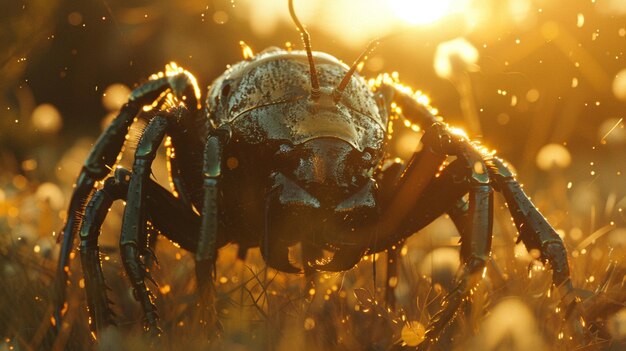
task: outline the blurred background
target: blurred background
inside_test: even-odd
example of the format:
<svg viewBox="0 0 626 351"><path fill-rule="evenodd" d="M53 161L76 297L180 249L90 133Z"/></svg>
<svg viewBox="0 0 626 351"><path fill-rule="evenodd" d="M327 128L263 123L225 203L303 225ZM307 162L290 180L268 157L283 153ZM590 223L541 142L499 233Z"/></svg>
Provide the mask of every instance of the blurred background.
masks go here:
<svg viewBox="0 0 626 351"><path fill-rule="evenodd" d="M360 71L368 79L385 72L398 72L401 82L425 93L447 122L460 127L514 165L527 192L563 237L571 255L574 283L599 295L613 289L623 290L626 222L622 209L626 204L626 131L626 1L622 0L330 0L308 1L295 1L296 12L311 34L314 50L327 52L350 64L373 38L385 38ZM0 349L37 347L45 339L42 324L47 298L39 293L49 282L58 248L55 237L62 225L72 185L91 144L127 98L131 89L173 60L195 74L204 89L230 65L242 59L240 40L257 52L271 46L302 48L300 37L290 19L286 0L88 0L16 0L0 2L0 131L0 232L4 282L0 308L5 320L0 327ZM407 244L403 265L420 268L412 279L427 280L426 287L444 289L458 263L454 242L459 238L446 218L436 221L425 233ZM507 275L532 279L524 268L533 260L523 247L514 244L515 231L506 220L510 217L502 205L495 229L495 251ZM611 307L599 318L604 340L623 340L626 334L626 310L618 311L625 301L610 295ZM396 297L416 322L408 329L427 323L429 313L419 314L420 298L426 291L414 290L409 267L403 283L397 282ZM103 251L111 254L111 275L120 276L116 248L120 208L116 207L104 229ZM390 144L391 155L407 158L419 142L419 133L396 128L395 141ZM160 279L170 288L160 291L165 306L176 282L186 288L189 270L163 268ZM382 283L372 282L371 263L366 268L349 273L376 297ZM544 317L545 300L514 302L522 315ZM454 345L488 350L479 333ZM72 329L77 350L88 344L88 332L79 326ZM162 244L164 260L186 260L186 254ZM157 181L167 181L163 154L153 170ZM537 345L551 345L559 336L559 330L548 330ZM298 313L306 331L315 330L315 318ZM16 308L15 297L35 295L30 305ZM386 338L411 337L389 324ZM225 273L222 292L240 286ZM547 274L536 286L545 293L550 281ZM328 296L337 293L336 276L332 276ZM252 257L247 267L264 266ZM76 325L86 324L82 308ZM529 286L524 279L506 286ZM597 344L599 348L612 348L613 342ZM75 305L85 304L80 291ZM235 264L222 265L226 273ZM364 332L365 339L374 340L371 333ZM72 277L80 285L80 273Z"/></svg>

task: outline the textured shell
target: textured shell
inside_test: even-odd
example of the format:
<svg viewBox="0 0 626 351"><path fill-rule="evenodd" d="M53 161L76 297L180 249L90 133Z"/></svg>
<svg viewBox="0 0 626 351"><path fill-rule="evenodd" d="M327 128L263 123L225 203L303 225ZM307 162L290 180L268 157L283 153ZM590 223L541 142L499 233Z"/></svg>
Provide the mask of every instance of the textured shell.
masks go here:
<svg viewBox="0 0 626 351"><path fill-rule="evenodd" d="M286 140L296 145L318 137L334 137L344 140L360 151L367 148L381 150L387 125L387 118L381 114L373 94L364 80L357 75L353 76L340 101L336 104L330 95L348 70L347 66L328 54L318 52L314 52L314 56L322 93L322 97L314 104L310 99L310 76L306 53L302 51L287 51L275 48L271 48L248 60L240 62L230 68L212 84L208 96L209 115L218 126L228 122L234 134L239 139L251 144L257 144L272 140Z"/></svg>

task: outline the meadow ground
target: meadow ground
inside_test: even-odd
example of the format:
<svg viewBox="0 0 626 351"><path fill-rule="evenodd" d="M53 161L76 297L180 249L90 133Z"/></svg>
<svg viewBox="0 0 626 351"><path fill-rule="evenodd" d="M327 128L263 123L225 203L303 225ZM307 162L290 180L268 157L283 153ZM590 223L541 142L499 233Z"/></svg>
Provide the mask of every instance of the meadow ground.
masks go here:
<svg viewBox="0 0 626 351"><path fill-rule="evenodd" d="M168 350L194 350L213 349L238 350L385 350L398 341L413 345L420 342L429 319L438 309L458 267L458 235L450 220L442 217L407 241L396 253L399 257L396 277L387 277L387 252L376 257L375 270L371 255L367 256L352 270L342 273L319 273L309 283L302 275L289 275L266 269L258 250L251 250L245 262L236 259L236 245L221 248L217 269L217 310L224 329L219 343L207 347L205 331L195 323L193 257L162 237L157 241L156 252L159 262L152 270L159 287L152 286L165 333L156 343L142 335L141 310L133 298L118 255L117 243L122 205L114 206L104 228L101 244L104 271L119 326L99 335L95 345L89 331L83 280L78 256L73 255L66 316L60 334L50 334L50 296L59 245L52 234L63 224L57 213L63 211L54 197L67 195L47 185L30 183L23 176L15 176L4 188L1 211L0 274L0 350L137 350L153 348ZM573 322L564 322L558 293L550 288L550 272L532 257L521 244L515 244L515 231L503 202L498 201L494 231L493 261L483 282L457 320L446 332L435 348L443 350L623 350L626 333L624 242L625 231L611 222L587 234L579 228L558 227L569 250L573 281L582 299L579 310L591 334L583 337L572 330ZM388 298L386 284L394 286L393 299ZM296 248L291 255L298 261Z"/></svg>

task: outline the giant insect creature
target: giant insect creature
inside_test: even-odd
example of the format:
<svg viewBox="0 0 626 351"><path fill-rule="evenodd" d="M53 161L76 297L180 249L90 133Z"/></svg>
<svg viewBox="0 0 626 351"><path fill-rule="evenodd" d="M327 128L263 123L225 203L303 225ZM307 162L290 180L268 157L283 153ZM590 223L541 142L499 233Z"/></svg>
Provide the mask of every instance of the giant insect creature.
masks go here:
<svg viewBox="0 0 626 351"><path fill-rule="evenodd" d="M296 17L291 0L288 9L303 39L305 51L293 51L271 48L234 65L212 83L204 104L195 77L175 64L132 91L130 98L96 143L78 177L68 212L58 269L59 306L63 305L72 242L79 233L80 252L92 329L96 332L113 323L99 254L98 237L109 208L115 200L126 200L120 242L120 255L135 296L143 309L145 330L160 334L158 315L145 279L151 279L143 258L149 256L147 224L195 255L197 284L202 296L210 296L218 248L236 242L242 251L258 246L268 266L290 274L302 271L288 260L288 248L300 242L305 270L342 271L352 268L365 255L386 250L447 212L461 233L462 273L440 312L431 320L426 337L433 341L451 320L481 278L490 254L492 238L493 190L502 192L526 248L540 251L542 261L551 263L554 284L567 292L572 290L566 251L558 235L524 193L506 163L443 122L417 95L387 74L368 83L354 72L373 44L349 68L328 54L312 51L308 33ZM406 165L384 158L391 120L402 118L423 130L422 147ZM137 145L132 170L118 168L106 180L120 153L131 123L142 110L149 122ZM158 148L166 137L173 192L164 189L148 177ZM329 261L321 263L322 249L335 253ZM57 324L62 315L60 306L56 313ZM203 303L210 309L210 298ZM94 187L104 179L98 190Z"/></svg>

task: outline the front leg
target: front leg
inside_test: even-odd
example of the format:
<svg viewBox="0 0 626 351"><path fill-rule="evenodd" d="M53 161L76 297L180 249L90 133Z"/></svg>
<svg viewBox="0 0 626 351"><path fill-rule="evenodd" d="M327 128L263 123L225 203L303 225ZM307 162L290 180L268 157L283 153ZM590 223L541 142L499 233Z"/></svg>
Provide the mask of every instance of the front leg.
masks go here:
<svg viewBox="0 0 626 351"><path fill-rule="evenodd" d="M553 274L553 283L558 288L567 304L571 306L576 302L573 291L573 287L570 277L570 271L567 257L567 253L562 240L555 230L538 210L524 192L510 168L501 159L493 158L489 163L489 171L496 182L498 190L502 192L519 233L519 241L523 242L528 251L537 250L541 253L541 260L545 263L550 263Z"/></svg>
<svg viewBox="0 0 626 351"><path fill-rule="evenodd" d="M210 334L215 335L219 332L220 327L215 308L215 288L213 282L216 274L217 244L219 224L219 213L220 185L222 174L222 165L224 149L230 138L231 132L229 128L223 127L216 129L211 129L205 146L203 171L204 183L204 197L200 233L198 241L198 248L195 255L196 265L196 277L198 292L198 302L200 314L200 323L210 330Z"/></svg>
<svg viewBox="0 0 626 351"><path fill-rule="evenodd" d="M395 233L388 233L388 237L407 237L431 222L444 212L455 216L458 222L463 222L461 226L461 254L463 266L455 286L444 299L444 303L440 311L436 313L430 321L426 331L425 340L420 346L420 350L426 350L443 332L470 298L471 292L481 280L491 253L493 218L493 190L484 159L489 157L462 136L450 132L445 125L435 123L424 135L424 146L436 150L440 153L458 157L442 173L430 183L422 195L415 200L409 216L404 219L400 226L401 230ZM468 211L459 210L458 202L468 192Z"/></svg>
<svg viewBox="0 0 626 351"><path fill-rule="evenodd" d="M490 176L496 181L496 189L502 193L507 203L510 212L519 234L518 242L523 242L528 251L537 250L543 263L549 263L552 270L552 282L559 292L564 319L570 324L575 335L584 339L593 340L590 330L586 327L581 315L580 304L581 300L574 288L571 280L567 253L564 243L556 231L534 205L515 178L513 173L506 163L495 157L488 162Z"/></svg>
<svg viewBox="0 0 626 351"><path fill-rule="evenodd" d="M529 250L536 249L540 251L542 260L551 263L553 271L553 282L561 290L564 295L571 295L573 289L569 276L569 269L566 252L562 241L556 232L531 202L505 163L491 155L480 155L480 148L468 147L462 145L471 145L467 138L452 136L448 133L430 133L430 135L439 135L439 140L433 143L441 146L440 151L454 155L454 151L464 153L463 157L481 157L474 160L473 166L479 167L480 178L491 179L495 188L503 194L519 232L521 240ZM436 111L429 106L422 103L410 89L400 84L397 79L387 75L381 75L376 81L374 87L378 97L380 106L386 113L399 115L424 130L431 128L439 119L434 115ZM452 144L457 144L456 150L448 150ZM472 156L473 151L479 151L478 155ZM428 141L423 140L425 147ZM429 133L424 135L425 139Z"/></svg>
<svg viewBox="0 0 626 351"><path fill-rule="evenodd" d="M428 106L422 105L411 91L390 78L381 80L376 87L379 98L387 107L386 111L404 118L425 131L422 141L426 151L454 156L464 164L465 170L459 174L470 182L469 211L450 209L449 214L455 217L455 223L462 232L463 243L461 249L464 266L463 273L455 288L445 299L444 307L431 321L426 336L427 340L420 346L421 350L428 348L431 341L436 338L445 325L452 321L466 294L480 279L479 272L483 271L489 254L491 242L492 208L491 188L502 192L504 196L520 234L520 238L529 249L538 249L544 262L551 263L553 270L553 282L561 291L567 306L565 315L570 315L577 302L569 276L569 269L566 252L562 241L553 229L524 193L512 174L502 162L463 135L439 122L434 110ZM378 247L387 247L395 241L400 240L413 232L401 232L384 231L382 236L378 230L379 239L387 241L376 245ZM427 190L417 194L414 198L426 197ZM438 213L427 208L426 213ZM426 225L428 221L418 221L421 225ZM441 194L453 192L445 189ZM403 197L402 193L394 197ZM392 204L397 200L390 200ZM411 222L409 216L406 221ZM438 198L432 202L437 203Z"/></svg>

